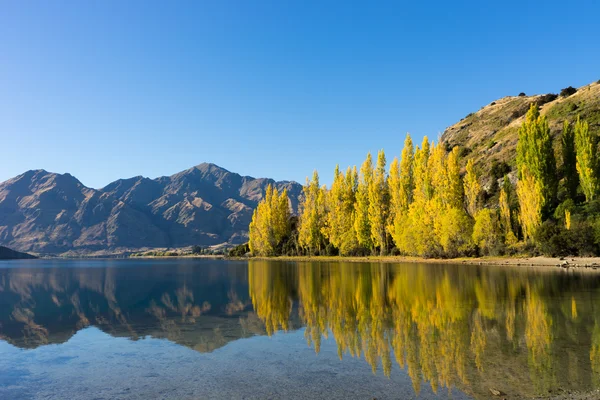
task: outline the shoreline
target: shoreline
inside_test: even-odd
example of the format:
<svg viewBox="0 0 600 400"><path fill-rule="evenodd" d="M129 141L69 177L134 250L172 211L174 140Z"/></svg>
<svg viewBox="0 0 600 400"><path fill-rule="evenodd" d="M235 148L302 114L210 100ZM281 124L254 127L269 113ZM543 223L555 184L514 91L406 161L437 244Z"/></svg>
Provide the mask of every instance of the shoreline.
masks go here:
<svg viewBox="0 0 600 400"><path fill-rule="evenodd" d="M37 259L124 259L128 260L143 259L207 259L241 261L257 260L262 261L318 262L381 263L419 263L461 265L525 267L537 267L567 270L575 269L600 272L600 257L554 257L538 256L534 257L520 256L481 257L473 258L467 257L446 259L436 258L426 258L407 256L351 256L347 257L337 256L304 256L242 257L231 257L223 255L184 255L160 256L113 256L109 255L101 256L87 256L83 255L76 257L41 257Z"/></svg>
<svg viewBox="0 0 600 400"><path fill-rule="evenodd" d="M392 263L421 263L478 265L501 266L540 267L567 269L575 269L596 270L600 272L600 257L548 257L544 256L530 257L487 257L467 258L469 257L447 259L414 257L406 256L374 256L352 257L330 256L276 256L274 257L234 257L225 259L262 260L295 261L304 262L369 262Z"/></svg>

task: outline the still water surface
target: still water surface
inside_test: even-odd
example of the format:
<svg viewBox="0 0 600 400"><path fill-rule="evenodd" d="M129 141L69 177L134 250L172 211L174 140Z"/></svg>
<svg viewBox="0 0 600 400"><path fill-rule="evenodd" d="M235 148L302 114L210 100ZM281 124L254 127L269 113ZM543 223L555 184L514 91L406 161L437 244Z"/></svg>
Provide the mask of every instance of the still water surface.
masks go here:
<svg viewBox="0 0 600 400"><path fill-rule="evenodd" d="M320 398L327 399L490 398L490 388L502 391L510 398L543 397L571 390L590 391L600 387L600 275L563 271L457 265L324 263L199 260L100 260L82 261L34 260L0 262L0 399L206 399L261 399Z"/></svg>

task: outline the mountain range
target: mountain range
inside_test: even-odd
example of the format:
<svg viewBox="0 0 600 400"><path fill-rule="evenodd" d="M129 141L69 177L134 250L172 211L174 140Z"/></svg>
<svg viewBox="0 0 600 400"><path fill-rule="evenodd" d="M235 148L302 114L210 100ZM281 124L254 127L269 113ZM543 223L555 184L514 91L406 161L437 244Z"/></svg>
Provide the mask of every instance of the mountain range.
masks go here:
<svg viewBox="0 0 600 400"><path fill-rule="evenodd" d="M40 254L91 255L117 254L154 248L176 248L197 245L205 246L223 244L235 245L246 241L253 210L263 196L268 184L274 184L279 190L288 189L291 211L297 213L303 186L294 182L278 182L264 178L258 179L233 173L213 164L204 163L174 175L151 179L140 176L116 181L101 189L88 188L70 174L58 174L40 170L29 171L0 184L0 244L20 251ZM522 93L504 97L484 106L447 128L441 136L441 141L448 150L458 145L463 163L473 158L485 191L492 197L505 173L515 179L515 159L518 132L530 104L536 103L548 120L557 154L560 155L560 134L564 120L573 123L578 116L587 121L592 133L600 134L600 81L576 89L569 86L557 94L528 95Z"/></svg>
<svg viewBox="0 0 600 400"><path fill-rule="evenodd" d="M293 182L278 182L264 178L258 179L233 173L213 164L204 163L173 175L151 179L140 176L116 181L99 190L87 187L70 174L58 174L40 170L31 170L0 184L0 244L19 251L54 255L113 254L152 248L173 248L197 245L238 244L246 241L253 210L263 196L268 185L272 184L280 190L288 189L291 211L296 213L303 186Z"/></svg>

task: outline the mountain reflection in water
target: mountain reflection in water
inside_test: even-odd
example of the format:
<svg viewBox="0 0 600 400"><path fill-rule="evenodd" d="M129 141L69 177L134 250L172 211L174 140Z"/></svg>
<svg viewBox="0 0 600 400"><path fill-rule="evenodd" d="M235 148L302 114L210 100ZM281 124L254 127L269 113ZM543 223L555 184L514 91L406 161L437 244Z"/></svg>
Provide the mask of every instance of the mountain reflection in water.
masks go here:
<svg viewBox="0 0 600 400"><path fill-rule="evenodd" d="M22 348L34 348L45 344L65 342L80 329L92 325L113 336L123 336L135 340L149 336L165 339L200 352L210 352L237 339L303 328L307 344L319 353L323 338L333 338L339 357L359 357L371 367L374 374L389 376L393 369L404 369L410 377L414 391L418 394L424 381L435 391L455 387L477 398L487 398L491 387L522 397L541 395L560 390L591 390L600 387L600 313L596 306L600 297L600 275L564 271L466 266L461 265L324 263L303 263L267 261L232 262L224 261L89 261L98 268L70 268L68 263L55 267L35 268L41 262L23 262L22 267L0 269L0 339Z"/></svg>

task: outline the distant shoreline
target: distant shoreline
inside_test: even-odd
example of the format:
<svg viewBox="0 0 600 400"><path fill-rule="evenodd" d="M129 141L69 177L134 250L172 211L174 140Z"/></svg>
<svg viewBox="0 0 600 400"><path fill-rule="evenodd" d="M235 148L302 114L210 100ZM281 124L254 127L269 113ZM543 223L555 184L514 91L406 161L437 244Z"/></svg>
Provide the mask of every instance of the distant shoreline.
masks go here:
<svg viewBox="0 0 600 400"><path fill-rule="evenodd" d="M130 260L141 259L217 259L222 260L245 261L253 260L262 261L320 262L372 263L426 263L433 264L502 266L521 267L540 267L567 270L576 270L596 271L600 273L600 257L548 257L544 256L532 257L522 256L502 257L450 258L446 259L436 258L426 258L407 256L343 256L293 256L253 257L232 257L224 255L211 255L182 254L178 255L147 255L126 256L120 255L88 256L84 255L69 257L47 257L41 256L40 259L122 259Z"/></svg>

